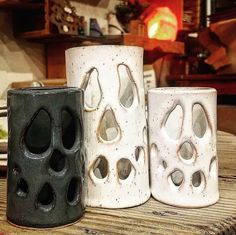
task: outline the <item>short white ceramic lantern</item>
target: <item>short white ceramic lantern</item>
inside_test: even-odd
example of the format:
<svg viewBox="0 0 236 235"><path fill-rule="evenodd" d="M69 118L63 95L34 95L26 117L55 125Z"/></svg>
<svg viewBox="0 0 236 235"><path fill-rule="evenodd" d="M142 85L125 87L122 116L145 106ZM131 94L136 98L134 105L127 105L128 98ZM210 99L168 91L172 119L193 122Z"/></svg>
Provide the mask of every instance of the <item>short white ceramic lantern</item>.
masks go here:
<svg viewBox="0 0 236 235"><path fill-rule="evenodd" d="M162 202L176 206L193 208L207 206L216 203L219 198L218 183L218 163L216 145L216 90L212 88L168 87L170 88L157 88L149 90L148 95L148 108L150 156L151 190L153 197Z"/></svg>
<svg viewBox="0 0 236 235"><path fill-rule="evenodd" d="M86 163L87 205L91 206L111 208L119 208L135 206L145 202L150 197L148 165L147 142L147 127L145 115L145 105L143 81L143 49L138 47L109 45L111 46L93 46L73 48L66 51L66 60L67 80L69 86L76 86L85 89L85 143L87 163Z"/></svg>

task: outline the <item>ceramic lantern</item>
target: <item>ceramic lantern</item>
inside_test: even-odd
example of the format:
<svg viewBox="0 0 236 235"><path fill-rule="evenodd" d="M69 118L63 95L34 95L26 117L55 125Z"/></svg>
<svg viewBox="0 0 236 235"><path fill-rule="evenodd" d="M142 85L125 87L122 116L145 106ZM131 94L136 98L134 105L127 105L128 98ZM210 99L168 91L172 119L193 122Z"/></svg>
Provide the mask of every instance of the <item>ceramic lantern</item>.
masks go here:
<svg viewBox="0 0 236 235"><path fill-rule="evenodd" d="M148 94L149 134L151 185L151 190L153 197L160 201L171 205L185 207L201 207L213 204L219 199L218 182L218 165L216 145L216 90L211 88L158 88L149 90Z"/></svg>
<svg viewBox="0 0 236 235"><path fill-rule="evenodd" d="M83 215L85 203L84 202L84 169L85 165L84 158L82 119L83 103L83 94L81 90L74 88L30 88L28 89L12 90L8 92L8 118L9 130L8 153L7 216L8 220L13 223L21 226L38 227L53 227L71 223L77 220Z"/></svg>
<svg viewBox="0 0 236 235"><path fill-rule="evenodd" d="M143 49L138 47L120 46L113 46L93 46L73 48L66 51L66 63L68 84L71 86L77 86L84 89L85 95L85 142L87 159L86 170L87 200L87 205L92 206L112 208L120 208L138 205L146 201L150 197L148 166L147 145L144 92L143 83Z"/></svg>

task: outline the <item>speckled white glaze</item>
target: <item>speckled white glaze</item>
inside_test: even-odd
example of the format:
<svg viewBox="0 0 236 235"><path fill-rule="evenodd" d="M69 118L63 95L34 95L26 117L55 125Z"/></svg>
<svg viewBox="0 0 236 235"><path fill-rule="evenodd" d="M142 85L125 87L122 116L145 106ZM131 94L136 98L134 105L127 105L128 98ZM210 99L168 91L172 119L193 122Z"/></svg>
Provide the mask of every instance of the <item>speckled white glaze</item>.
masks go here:
<svg viewBox="0 0 236 235"><path fill-rule="evenodd" d="M150 89L148 93L148 109L150 157L151 191L153 197L162 202L176 206L193 208L207 206L216 203L219 198L218 183L218 164L216 144L216 90L212 88L193 88L183 87L177 88L174 87L170 88L160 88ZM193 130L193 108L195 104L200 104L203 108L207 122L206 132L201 138L197 136ZM182 119L176 117L172 117L172 121L176 124L182 120L180 135L175 139L171 138L167 133L165 125L170 114L177 105L181 105L183 114ZM190 160L183 160L179 151L182 144L187 141L192 145L193 155ZM181 184L176 186L170 176L175 170L180 170L183 174L183 180ZM192 184L193 174L199 171L201 172L201 184L196 187ZM172 135L175 131L172 127Z"/></svg>
<svg viewBox="0 0 236 235"><path fill-rule="evenodd" d="M87 205L96 207L115 208L120 208L129 207L141 204L148 200L150 196L147 146L147 137L144 132L147 129L145 115L145 105L143 81L143 49L138 47L108 45L110 46L93 46L73 48L66 51L66 68L68 85L71 86L83 87L85 77L91 69L96 68L97 78L99 82L100 91L94 91L102 94L96 108L85 107L85 127L84 131L85 139L86 156L87 160L86 165L86 175L85 180L87 187ZM119 96L120 86L121 82L118 73L118 65L125 65L129 69L132 79L134 97L134 101L130 108L126 108L120 103ZM105 109L112 110L119 128L117 138L110 142L103 141L98 134L98 128ZM100 155L104 156L108 162L108 173L106 177L101 179L96 177L93 171L93 164ZM130 174L127 179L122 180L118 177L117 164L121 158L129 159L132 165ZM145 154L136 160L135 155L135 151L138 146L142 147ZM85 91L85 104L86 102L86 89Z"/></svg>

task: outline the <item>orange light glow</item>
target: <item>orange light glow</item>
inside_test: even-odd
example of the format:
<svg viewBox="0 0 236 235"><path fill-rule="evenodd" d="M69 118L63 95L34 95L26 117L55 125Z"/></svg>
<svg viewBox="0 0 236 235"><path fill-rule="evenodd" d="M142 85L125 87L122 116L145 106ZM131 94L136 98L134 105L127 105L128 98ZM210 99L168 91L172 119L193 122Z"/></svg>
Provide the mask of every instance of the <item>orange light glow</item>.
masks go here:
<svg viewBox="0 0 236 235"><path fill-rule="evenodd" d="M148 18L146 21L147 22L148 32L148 37L150 38L154 38L160 40L168 40L173 41L176 39L178 28L178 24L177 19L174 13L167 7L159 7L161 8L156 8Z"/></svg>

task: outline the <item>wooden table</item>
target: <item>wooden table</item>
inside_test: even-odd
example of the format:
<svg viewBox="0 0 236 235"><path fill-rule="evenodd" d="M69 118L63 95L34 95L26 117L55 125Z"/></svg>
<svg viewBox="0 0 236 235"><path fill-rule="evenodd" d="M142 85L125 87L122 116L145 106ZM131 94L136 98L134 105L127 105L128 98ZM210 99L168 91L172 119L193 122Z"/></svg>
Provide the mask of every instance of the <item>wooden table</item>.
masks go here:
<svg viewBox="0 0 236 235"><path fill-rule="evenodd" d="M62 228L38 230L29 230L11 226L6 220L5 214L6 204L6 179L0 179L0 234L89 234L93 235L104 234L162 234L166 235L171 234L178 234L182 235L199 234L207 235L214 234L231 235L236 234L236 136L223 132L219 132L218 139L219 173L220 195L220 201L212 206L200 209L186 209L169 206L156 201L152 198L145 204L134 208L114 210L106 209L101 209L88 207L84 216L80 221L75 224Z"/></svg>

